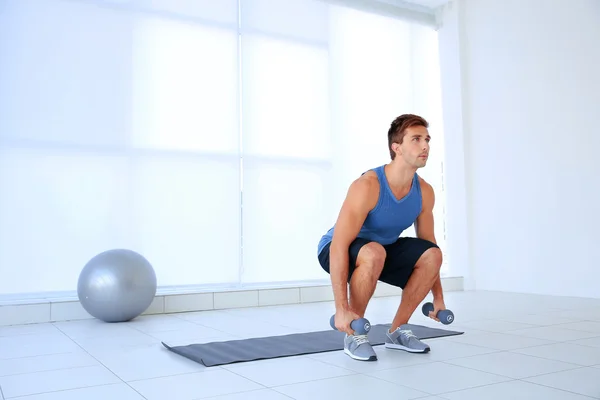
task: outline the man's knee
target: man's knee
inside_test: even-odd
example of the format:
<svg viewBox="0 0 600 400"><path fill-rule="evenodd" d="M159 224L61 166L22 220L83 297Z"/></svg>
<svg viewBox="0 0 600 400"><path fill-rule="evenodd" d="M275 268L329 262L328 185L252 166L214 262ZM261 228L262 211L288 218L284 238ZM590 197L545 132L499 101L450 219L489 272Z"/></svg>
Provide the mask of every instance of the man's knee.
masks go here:
<svg viewBox="0 0 600 400"><path fill-rule="evenodd" d="M417 262L417 267L421 268L425 268L429 269L433 271L439 272L440 269L443 262L443 255L441 250L437 247L431 247L423 253Z"/></svg>
<svg viewBox="0 0 600 400"><path fill-rule="evenodd" d="M362 247L358 253L357 262L357 267L364 265L368 265L375 269L382 269L385 262L386 256L386 252L383 246L378 243L374 242L370 242Z"/></svg>

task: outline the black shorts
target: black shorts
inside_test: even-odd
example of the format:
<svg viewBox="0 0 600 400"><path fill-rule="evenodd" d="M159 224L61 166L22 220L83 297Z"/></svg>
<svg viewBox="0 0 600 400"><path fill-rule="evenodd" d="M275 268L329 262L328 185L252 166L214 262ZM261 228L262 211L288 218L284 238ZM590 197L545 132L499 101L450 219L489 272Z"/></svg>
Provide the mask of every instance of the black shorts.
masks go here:
<svg viewBox="0 0 600 400"><path fill-rule="evenodd" d="M400 237L397 241L391 244L383 246L386 252L386 257L381 275L380 274L379 281L404 289L411 275L418 260L424 252L431 248L439 248L435 243L422 239L410 237ZM348 281L350 281L353 272L356 267L356 262L360 249L371 241L357 237L351 244L349 248L349 264ZM318 257L320 264L325 271L329 274L330 260L330 242L323 249Z"/></svg>

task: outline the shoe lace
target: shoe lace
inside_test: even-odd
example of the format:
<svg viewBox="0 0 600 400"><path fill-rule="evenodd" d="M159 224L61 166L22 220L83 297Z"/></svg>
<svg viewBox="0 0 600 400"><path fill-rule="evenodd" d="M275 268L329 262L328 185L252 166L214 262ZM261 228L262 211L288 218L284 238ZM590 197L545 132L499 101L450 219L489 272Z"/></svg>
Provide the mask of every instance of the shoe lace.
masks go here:
<svg viewBox="0 0 600 400"><path fill-rule="evenodd" d="M417 336L411 331L413 330L399 330L399 333L407 339L413 338L417 338Z"/></svg>
<svg viewBox="0 0 600 400"><path fill-rule="evenodd" d="M366 335L354 335L353 338L353 340L356 344L358 346L365 343L368 343L368 336Z"/></svg>

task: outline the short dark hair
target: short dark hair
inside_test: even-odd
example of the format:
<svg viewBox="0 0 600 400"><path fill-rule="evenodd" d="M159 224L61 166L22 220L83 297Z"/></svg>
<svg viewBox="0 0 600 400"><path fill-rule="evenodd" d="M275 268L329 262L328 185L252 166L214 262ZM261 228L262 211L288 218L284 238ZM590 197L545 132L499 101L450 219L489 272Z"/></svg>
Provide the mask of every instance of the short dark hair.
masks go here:
<svg viewBox="0 0 600 400"><path fill-rule="evenodd" d="M415 126L422 126L428 129L429 125L428 123L423 117L413 114L404 114L399 116L392 122L390 127L388 131L388 146L390 153L391 158L393 161L396 155L392 148L392 143L397 143L402 144L403 138L406 132L406 129Z"/></svg>

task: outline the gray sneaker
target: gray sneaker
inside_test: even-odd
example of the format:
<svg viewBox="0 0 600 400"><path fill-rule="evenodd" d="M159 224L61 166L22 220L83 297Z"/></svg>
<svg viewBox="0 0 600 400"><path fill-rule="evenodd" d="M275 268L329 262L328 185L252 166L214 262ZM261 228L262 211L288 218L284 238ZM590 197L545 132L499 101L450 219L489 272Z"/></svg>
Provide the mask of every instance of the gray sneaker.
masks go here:
<svg viewBox="0 0 600 400"><path fill-rule="evenodd" d="M397 349L415 353L426 353L430 351L430 347L415 336L411 330L401 328L401 327L392 332L386 332L386 336L385 347L391 349Z"/></svg>
<svg viewBox="0 0 600 400"><path fill-rule="evenodd" d="M364 361L377 361L377 356L370 343L369 343L367 335L354 335L352 336L346 335L344 341L344 352L349 356L354 359Z"/></svg>

